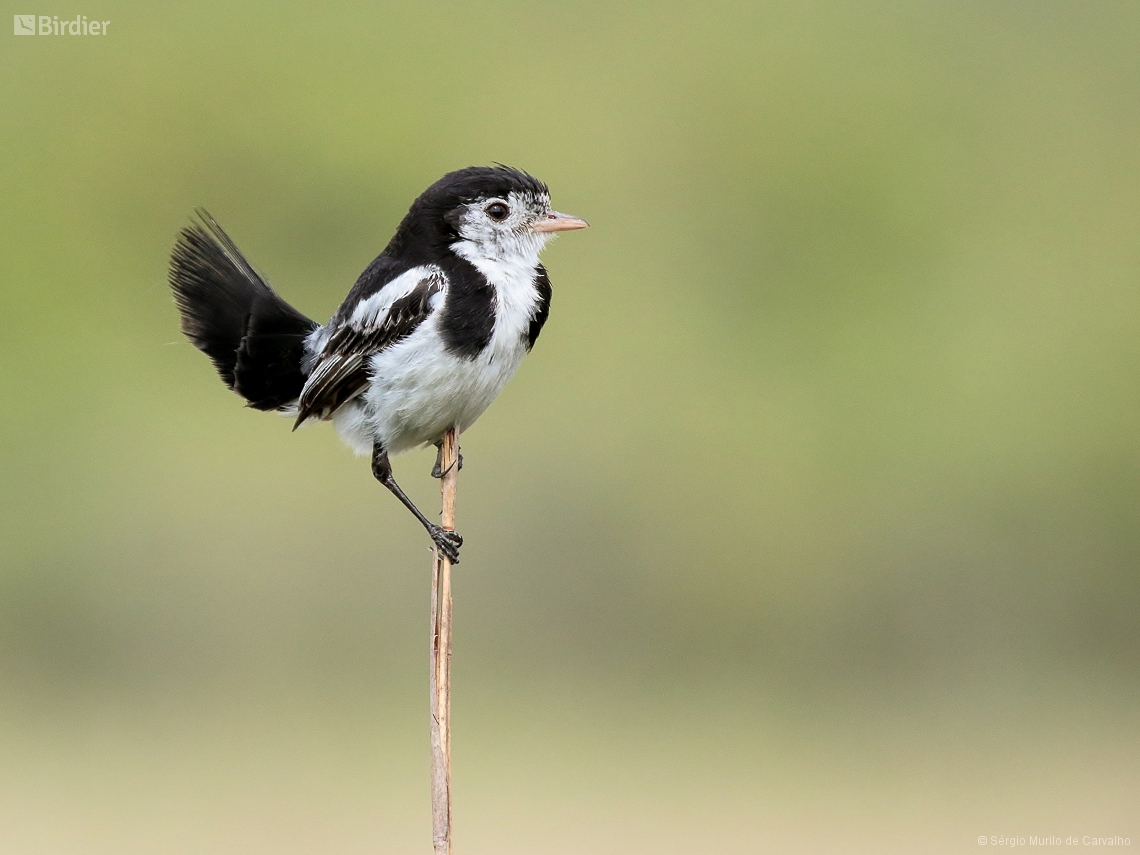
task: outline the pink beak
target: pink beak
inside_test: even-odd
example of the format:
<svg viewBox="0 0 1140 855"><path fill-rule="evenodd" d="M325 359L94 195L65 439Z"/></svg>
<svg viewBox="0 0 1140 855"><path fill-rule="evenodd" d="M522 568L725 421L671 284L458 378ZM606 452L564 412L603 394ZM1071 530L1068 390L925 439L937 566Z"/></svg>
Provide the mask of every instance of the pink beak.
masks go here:
<svg viewBox="0 0 1140 855"><path fill-rule="evenodd" d="M535 232L546 233L583 229L588 227L589 223L583 219L573 216L556 212L552 212L531 226L531 230Z"/></svg>

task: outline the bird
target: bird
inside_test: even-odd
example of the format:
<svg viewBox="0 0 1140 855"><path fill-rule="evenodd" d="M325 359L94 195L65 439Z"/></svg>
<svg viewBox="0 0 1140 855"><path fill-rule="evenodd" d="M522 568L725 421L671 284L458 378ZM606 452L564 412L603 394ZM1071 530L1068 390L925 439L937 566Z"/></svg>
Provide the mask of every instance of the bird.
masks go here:
<svg viewBox="0 0 1140 855"><path fill-rule="evenodd" d="M418 519L442 554L457 564L463 537L428 520L395 481L390 457L433 444L440 450L447 429L467 430L491 404L534 346L549 316L553 288L538 255L557 233L587 228L587 220L552 210L548 186L522 170L498 164L450 171L416 198L383 251L365 268L328 324L318 324L284 301L208 212L195 208L196 220L180 231L171 255L169 279L183 334L210 358L222 381L255 409L293 416L293 430L309 420L331 421L342 439L357 455L371 455L371 473ZM438 454L432 477L443 477Z"/></svg>

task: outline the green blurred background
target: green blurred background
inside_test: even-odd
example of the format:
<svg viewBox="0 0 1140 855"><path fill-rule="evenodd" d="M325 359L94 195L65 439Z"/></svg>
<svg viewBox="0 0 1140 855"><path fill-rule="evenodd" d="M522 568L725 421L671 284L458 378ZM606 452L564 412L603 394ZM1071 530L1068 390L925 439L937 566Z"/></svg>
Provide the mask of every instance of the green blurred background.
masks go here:
<svg viewBox="0 0 1140 855"><path fill-rule="evenodd" d="M1140 50L1140 9L1134 2L748 3L445 2L278 7L121 3L9 9L111 20L107 37L1 37L0 159L0 851L14 853L397 853L429 851L427 667L429 553L423 532L324 425L290 434L288 420L245 410L180 334L164 276L169 249L194 204L208 207L291 303L323 321L385 242L413 197L448 169L501 160L549 182L557 208L589 218L594 228L558 240L544 256L556 289L550 324L513 383L465 439L459 514L467 545L456 579L454 738L456 851L469 853L964 852L983 835L1140 835ZM438 505L429 452L399 458L395 471L418 502Z"/></svg>

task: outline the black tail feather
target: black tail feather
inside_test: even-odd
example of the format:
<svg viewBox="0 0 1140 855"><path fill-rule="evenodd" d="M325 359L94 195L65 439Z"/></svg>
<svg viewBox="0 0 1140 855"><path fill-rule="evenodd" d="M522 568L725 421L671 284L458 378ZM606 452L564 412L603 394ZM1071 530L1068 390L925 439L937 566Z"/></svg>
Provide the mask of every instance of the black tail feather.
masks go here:
<svg viewBox="0 0 1140 855"><path fill-rule="evenodd" d="M225 384L259 410L286 409L298 399L305 380L302 365L305 338L319 326L287 304L251 266L231 239L206 211L195 209L201 222L182 229L172 254L169 279L181 317L181 329L196 347L209 356Z"/></svg>

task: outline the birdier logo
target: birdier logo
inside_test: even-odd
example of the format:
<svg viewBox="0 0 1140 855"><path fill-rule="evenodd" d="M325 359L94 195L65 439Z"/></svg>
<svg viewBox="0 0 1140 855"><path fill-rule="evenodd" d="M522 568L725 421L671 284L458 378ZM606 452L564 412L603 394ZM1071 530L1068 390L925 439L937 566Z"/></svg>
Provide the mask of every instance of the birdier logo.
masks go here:
<svg viewBox="0 0 1140 855"><path fill-rule="evenodd" d="M78 15L73 19L61 19L57 16L39 15L14 15L14 35L42 35L101 36L107 34L110 21L90 20L84 15Z"/></svg>

